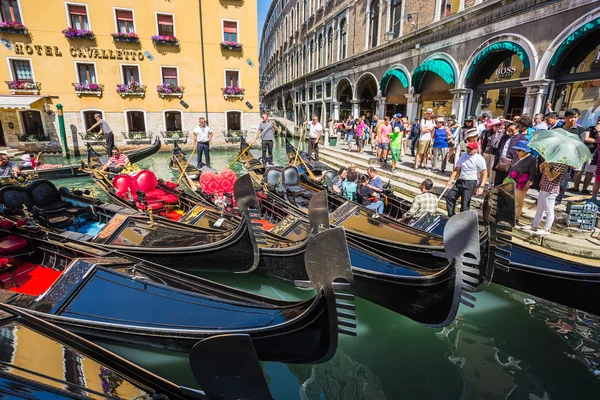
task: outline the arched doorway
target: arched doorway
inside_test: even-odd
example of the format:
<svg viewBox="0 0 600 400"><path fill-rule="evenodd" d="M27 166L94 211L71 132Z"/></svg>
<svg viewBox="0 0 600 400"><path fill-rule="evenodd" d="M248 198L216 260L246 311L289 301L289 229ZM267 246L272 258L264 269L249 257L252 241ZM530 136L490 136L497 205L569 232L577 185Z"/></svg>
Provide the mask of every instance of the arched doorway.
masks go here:
<svg viewBox="0 0 600 400"><path fill-rule="evenodd" d="M380 83L380 90L383 97L385 97L386 106L384 111L385 115L390 116L399 113L406 115L407 99L405 95L408 94L409 82L409 76L404 67L398 66L390 69L384 73Z"/></svg>
<svg viewBox="0 0 600 400"><path fill-rule="evenodd" d="M359 78L356 85L356 98L358 101L358 113L355 117L366 115L369 119L376 111L376 104L375 97L377 97L378 91L378 83L375 77L371 73L366 73Z"/></svg>
<svg viewBox="0 0 600 400"><path fill-rule="evenodd" d="M338 82L336 90L336 98L339 103L340 115L340 119L347 119L352 113L352 103L353 98L352 91L352 87L351 83L348 79L344 78Z"/></svg>
<svg viewBox="0 0 600 400"><path fill-rule="evenodd" d="M450 90L455 88L455 84L457 75L456 69L450 57L444 54L429 56L424 62L415 69L412 76L412 82L416 92L420 94L421 109L418 114L422 114L423 110L430 108L433 109L434 115L449 116L452 114L453 101L453 96Z"/></svg>
<svg viewBox="0 0 600 400"><path fill-rule="evenodd" d="M295 120L294 119L294 103L291 94L288 94L286 98L285 109L286 109L286 113L285 118L291 121Z"/></svg>

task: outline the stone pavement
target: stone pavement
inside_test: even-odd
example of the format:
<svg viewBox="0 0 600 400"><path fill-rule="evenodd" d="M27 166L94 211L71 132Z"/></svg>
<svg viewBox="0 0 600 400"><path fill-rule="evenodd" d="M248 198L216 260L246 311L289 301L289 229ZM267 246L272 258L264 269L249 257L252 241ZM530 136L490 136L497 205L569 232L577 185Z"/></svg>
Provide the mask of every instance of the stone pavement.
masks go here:
<svg viewBox="0 0 600 400"><path fill-rule="evenodd" d="M384 182L389 181L394 192L400 197L411 200L420 192L419 188L422 181L427 178L431 179L434 183L433 192L439 195L443 190L453 168L453 164L448 164L445 173L424 169L414 170L414 158L409 155L403 157L403 162L398 164L396 173L391 173L391 164L384 165L378 161L371 151L371 146L367 145L363 153L359 154L355 150L350 154L347 149L347 145L341 145L339 141L337 146L325 146L320 148L321 161L336 169L352 162L356 164L358 172L365 173L369 166L375 167ZM565 205L556 206L556 218L551 235L542 237L522 229L526 225L530 225L535 215L538 192L534 190L530 190L525 202L522 216L513 232L514 236L533 246L538 246L561 253L569 254L573 256L595 259L600 259L600 239L597 229L594 233L566 226L567 213ZM474 197L471 204L473 208L481 209L484 194L480 197ZM446 212L446 205L443 199L438 204L439 212ZM589 261L580 260L585 263Z"/></svg>

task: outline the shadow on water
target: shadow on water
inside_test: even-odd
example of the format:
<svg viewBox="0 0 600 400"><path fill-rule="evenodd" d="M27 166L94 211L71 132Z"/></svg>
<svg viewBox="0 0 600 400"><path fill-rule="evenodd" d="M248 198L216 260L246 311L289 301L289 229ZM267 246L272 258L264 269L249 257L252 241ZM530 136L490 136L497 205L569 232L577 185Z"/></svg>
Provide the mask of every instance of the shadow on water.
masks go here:
<svg viewBox="0 0 600 400"><path fill-rule="evenodd" d="M319 365L289 365L264 362L264 370L276 399L331 400L368 399L493 399L600 399L600 318L493 284L485 292L478 294L475 309L460 307L458 319L444 329L430 329L361 299L356 299L357 337L341 336L338 352L329 362ZM116 346L101 343L125 357L178 384L195 387L188 365L187 355ZM309 298L314 292L301 290L277 281L253 275L235 274L202 274L207 278L253 292L276 298L293 300ZM163 180L176 177L168 167L169 153L160 153L140 163L141 167L153 169ZM218 169L225 168L237 153L233 152L211 152L212 165ZM92 187L92 182L87 177L56 182L71 187ZM275 150L276 162L285 163L285 153L281 141Z"/></svg>

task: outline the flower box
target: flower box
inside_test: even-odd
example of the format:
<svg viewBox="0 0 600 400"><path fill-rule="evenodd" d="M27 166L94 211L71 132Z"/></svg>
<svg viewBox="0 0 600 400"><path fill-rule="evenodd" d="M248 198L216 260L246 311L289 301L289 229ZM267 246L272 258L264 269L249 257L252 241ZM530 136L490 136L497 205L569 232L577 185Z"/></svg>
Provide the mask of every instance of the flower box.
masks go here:
<svg viewBox="0 0 600 400"><path fill-rule="evenodd" d="M41 84L38 82L33 82L11 81L5 81L11 94L22 93L38 94L40 90Z"/></svg>
<svg viewBox="0 0 600 400"><path fill-rule="evenodd" d="M247 131L245 129L244 131L240 130L222 130L222 133L224 137L226 143L239 143L241 140L241 138L246 138Z"/></svg>
<svg viewBox="0 0 600 400"><path fill-rule="evenodd" d="M163 140L165 144L171 144L175 142L186 144L189 136L189 132L187 131L160 131L161 135L163 136Z"/></svg>
<svg viewBox="0 0 600 400"><path fill-rule="evenodd" d="M0 32L8 33L21 34L27 34L28 32L25 26L18 22L14 21L12 22L0 22Z"/></svg>
<svg viewBox="0 0 600 400"><path fill-rule="evenodd" d="M121 42L138 43L140 42L140 38L137 34L132 32L128 33L122 33L118 32L116 33L112 33L111 35L113 38L114 42Z"/></svg>
<svg viewBox="0 0 600 400"><path fill-rule="evenodd" d="M229 87L222 88L222 91L223 95L226 99L231 97L234 98L243 98L243 97L245 93L245 89L234 86L227 86Z"/></svg>
<svg viewBox="0 0 600 400"><path fill-rule="evenodd" d="M101 97L104 86L103 84L99 84L91 83L93 84L77 83L72 83L75 91L78 96L85 95L96 95L99 97Z"/></svg>
<svg viewBox="0 0 600 400"><path fill-rule="evenodd" d="M242 44L237 42L232 42L224 41L220 43L220 47L223 49L230 50L239 51L243 49L243 45Z"/></svg>
<svg viewBox="0 0 600 400"><path fill-rule="evenodd" d="M65 29L62 32L66 38L71 39L84 39L93 40L95 37L94 33L90 30L77 29L72 27Z"/></svg>
<svg viewBox="0 0 600 400"><path fill-rule="evenodd" d="M87 132L83 133L79 132L80 137L81 137L84 144L89 143L95 145L105 144L106 138L105 134L99 134L95 132Z"/></svg>
<svg viewBox="0 0 600 400"><path fill-rule="evenodd" d="M157 91L160 97L179 97L181 98L184 92L184 88L185 87L176 85L170 84L162 84L157 86Z"/></svg>
<svg viewBox="0 0 600 400"><path fill-rule="evenodd" d="M122 132L123 135L127 144L147 144L151 143L152 136L152 132Z"/></svg>
<svg viewBox="0 0 600 400"><path fill-rule="evenodd" d="M170 36L156 35L151 37L152 40L154 44L161 45L167 45L178 46L179 44L178 39L174 36Z"/></svg>
<svg viewBox="0 0 600 400"><path fill-rule="evenodd" d="M131 84L119 84L116 86L116 90L122 97L131 96L138 96L142 97L145 96L147 86L143 85L140 85L136 83Z"/></svg>
<svg viewBox="0 0 600 400"><path fill-rule="evenodd" d="M48 136L43 133L25 133L21 135L17 135L18 138L20 142L28 142L32 143L43 142L50 142L50 138Z"/></svg>

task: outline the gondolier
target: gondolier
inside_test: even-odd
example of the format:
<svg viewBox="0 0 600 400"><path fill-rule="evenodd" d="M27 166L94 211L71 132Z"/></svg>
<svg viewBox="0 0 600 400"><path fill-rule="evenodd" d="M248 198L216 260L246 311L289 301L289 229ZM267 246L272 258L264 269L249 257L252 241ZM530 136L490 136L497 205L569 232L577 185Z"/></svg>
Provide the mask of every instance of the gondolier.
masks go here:
<svg viewBox="0 0 600 400"><path fill-rule="evenodd" d="M305 120L304 124L309 126L310 132L309 130L309 135L308 152L309 158L319 162L319 151L318 146L320 138L323 132L323 128L319 122L317 116L313 116L311 122ZM313 158L312 154L314 150L315 155Z"/></svg>
<svg viewBox="0 0 600 400"><path fill-rule="evenodd" d="M115 147L114 136L112 130L106 121L102 118L101 114L97 113L93 115L97 122L88 129L87 132L91 132L95 128L99 126L101 130L97 133L100 137L103 133L105 135L106 145L106 154L111 157L111 150Z"/></svg>
<svg viewBox="0 0 600 400"><path fill-rule="evenodd" d="M262 152L262 161L264 167L268 164L273 164L273 156L272 152L273 146L274 134L278 129L274 122L269 121L267 113L262 113L262 121L259 125L257 133L256 139L261 138Z"/></svg>
<svg viewBox="0 0 600 400"><path fill-rule="evenodd" d="M194 129L194 139L197 144L197 168L200 169L204 166L211 167L210 162L210 144L212 140L213 134L211 128L207 124L204 117L199 118L199 123ZM204 152L206 164L202 163L202 155Z"/></svg>
<svg viewBox="0 0 600 400"><path fill-rule="evenodd" d="M447 212L450 217L454 215L456 202L459 197L461 198L461 212L469 210L471 198L474 192L478 196L483 193L483 188L487 180L488 172L485 160L478 152L478 143L474 142L467 143L467 151L461 155L446 185L448 187L452 187L449 192L446 198ZM452 188L453 181L458 176L459 179ZM478 179L481 176L479 188L477 187Z"/></svg>

